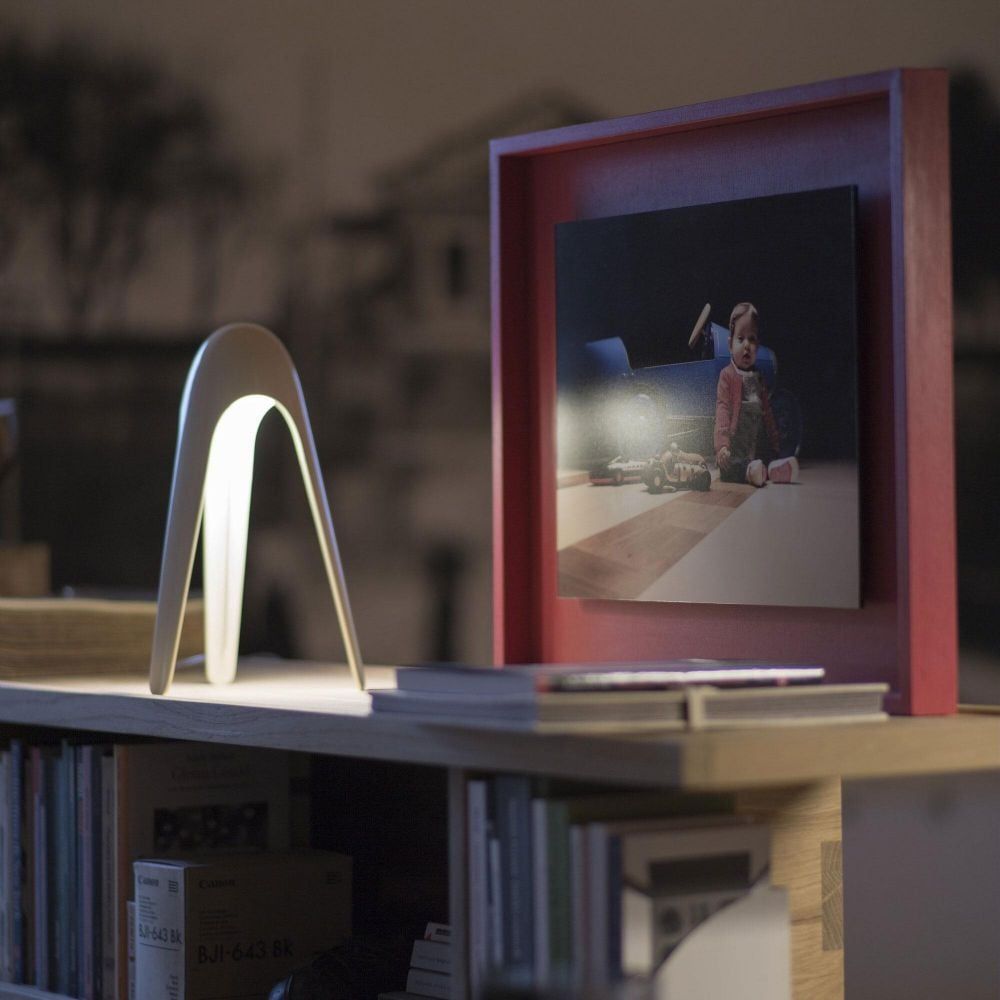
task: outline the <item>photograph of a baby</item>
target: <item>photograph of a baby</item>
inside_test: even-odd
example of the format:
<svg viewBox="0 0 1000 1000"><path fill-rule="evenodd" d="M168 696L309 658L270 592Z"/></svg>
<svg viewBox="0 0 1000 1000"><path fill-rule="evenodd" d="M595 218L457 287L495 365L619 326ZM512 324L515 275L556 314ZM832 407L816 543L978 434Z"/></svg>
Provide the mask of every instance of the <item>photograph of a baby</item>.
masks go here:
<svg viewBox="0 0 1000 1000"><path fill-rule="evenodd" d="M779 435L766 386L756 367L756 358L760 343L758 313L752 303L742 302L733 309L729 322L729 347L732 363L721 370L718 384L713 444L722 482L745 482L761 488L766 482L787 483L798 480L798 463L795 456L769 459L780 452Z"/></svg>
<svg viewBox="0 0 1000 1000"><path fill-rule="evenodd" d="M557 463L556 506L559 596L579 598L773 606L858 607L860 603L857 392L856 191L844 187L558 224L556 228Z"/></svg>

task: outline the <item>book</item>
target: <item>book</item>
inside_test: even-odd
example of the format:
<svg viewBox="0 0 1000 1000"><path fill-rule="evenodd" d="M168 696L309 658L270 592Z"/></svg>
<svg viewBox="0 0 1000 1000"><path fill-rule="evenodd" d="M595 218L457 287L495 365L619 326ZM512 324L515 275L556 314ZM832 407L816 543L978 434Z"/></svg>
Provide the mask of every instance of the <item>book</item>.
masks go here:
<svg viewBox="0 0 1000 1000"><path fill-rule="evenodd" d="M504 960L504 908L502 887L504 875L500 841L491 829L487 839L488 866L488 884L489 962L490 970L502 968Z"/></svg>
<svg viewBox="0 0 1000 1000"><path fill-rule="evenodd" d="M534 936L533 955L534 959L533 985L537 987L548 983L551 975L550 890L552 879L549 863L549 823L548 802L543 798L532 798L531 805L532 865L533 879L533 916Z"/></svg>
<svg viewBox="0 0 1000 1000"><path fill-rule="evenodd" d="M137 1000L136 979L136 913L135 902L131 900L127 903L126 912L126 945L127 953L126 996L128 1000Z"/></svg>
<svg viewBox="0 0 1000 1000"><path fill-rule="evenodd" d="M47 824L43 748L33 745L29 750L30 766L30 807L33 817L33 843L31 873L32 911L33 920L32 977L31 982L43 991L48 991L48 916L47 893L48 862L47 855Z"/></svg>
<svg viewBox="0 0 1000 1000"><path fill-rule="evenodd" d="M467 813L466 822L468 853L468 910L469 992L472 1000L480 1000L490 965L489 916L489 899L488 894L489 870L487 816L488 812L488 795L487 782L482 779L472 779L467 784Z"/></svg>
<svg viewBox="0 0 1000 1000"><path fill-rule="evenodd" d="M24 802L24 744L20 738L12 738L10 742L10 771L8 777L8 803L10 831L10 866L9 870L11 918L10 935L12 948L11 981L15 983L23 983L25 978L25 947L23 862L24 846L23 842L24 830L22 811Z"/></svg>
<svg viewBox="0 0 1000 1000"><path fill-rule="evenodd" d="M75 676L148 671L156 609L156 601L123 600L88 598L0 598L0 679L41 676ZM186 659L204 650L204 625L203 602L196 600L187 602L178 653L178 659Z"/></svg>
<svg viewBox="0 0 1000 1000"><path fill-rule="evenodd" d="M710 687L696 687L686 691L687 723L690 729L720 729L736 727L811 724L837 724L884 721L889 717L883 709L883 701L890 687L886 682L845 684L808 684L770 688L718 689Z"/></svg>
<svg viewBox="0 0 1000 1000"><path fill-rule="evenodd" d="M508 985L530 986L533 974L534 920L532 884L531 779L521 775L502 774L494 777L491 786L491 813L499 843L502 878L499 887L499 895L502 900L503 973Z"/></svg>
<svg viewBox="0 0 1000 1000"><path fill-rule="evenodd" d="M53 843L49 846L55 850L54 878L50 885L50 906L55 932L54 947L50 957L52 964L52 978L56 985L56 992L67 995L76 993L77 956L77 941L74 932L78 887L76 860L78 845L77 835L76 776L73 745L68 739L63 739L55 761L55 797Z"/></svg>
<svg viewBox="0 0 1000 1000"><path fill-rule="evenodd" d="M13 940L11 906L12 898L11 876L12 864L10 818L8 805L10 776L10 750L2 750L0 754L0 802L3 806L0 816L0 981L13 982Z"/></svg>
<svg viewBox="0 0 1000 1000"><path fill-rule="evenodd" d="M31 746L23 746L22 789L21 811L22 815L22 884L21 888L24 949L22 959L23 976L22 983L32 984L35 966L34 952L35 946L34 884L36 863L35 856L35 815L33 805L33 783L31 753Z"/></svg>
<svg viewBox="0 0 1000 1000"><path fill-rule="evenodd" d="M132 897L132 862L141 857L169 858L286 850L289 846L289 759L287 753L234 746L184 743L118 744L114 745L115 819L114 897L116 901L116 977L118 1000L126 995L126 936L123 932L126 916L126 902Z"/></svg>
<svg viewBox="0 0 1000 1000"><path fill-rule="evenodd" d="M450 975L414 968L409 971L406 983L406 992L424 997L430 997L436 1000L451 1000L451 979Z"/></svg>
<svg viewBox="0 0 1000 1000"><path fill-rule="evenodd" d="M445 942L425 939L414 940L410 963L411 967L450 975L452 970L451 944Z"/></svg>
<svg viewBox="0 0 1000 1000"><path fill-rule="evenodd" d="M587 695L556 693L499 696L488 693L451 694L400 690L378 690L371 693L372 712L412 716L445 724L504 729L514 728L530 730L618 729L625 725L638 728L685 728L685 699L682 691L596 693Z"/></svg>
<svg viewBox="0 0 1000 1000"><path fill-rule="evenodd" d="M454 693L397 689L371 692L372 710L379 713L407 715L442 724L549 732L613 732L623 730L659 730L702 729L765 725L884 721L887 717L882 706L888 684L794 684L778 686L720 687L696 685L685 688L617 691L601 689L589 692L525 690L518 694L498 694L487 691Z"/></svg>
<svg viewBox="0 0 1000 1000"><path fill-rule="evenodd" d="M76 917L76 928L79 955L77 995L85 1000L101 1000L103 966L102 955L102 846L101 842L102 826L101 747L92 743L76 747L77 787L78 897Z"/></svg>
<svg viewBox="0 0 1000 1000"><path fill-rule="evenodd" d="M101 1000L115 1000L116 990L116 950L115 845L116 798L115 763L113 749L109 747L102 749L100 760L100 783L101 805L100 829L101 869L102 875L100 885L101 898L100 911L101 956L100 993Z"/></svg>
<svg viewBox="0 0 1000 1000"><path fill-rule="evenodd" d="M578 693L670 690L697 685L725 686L778 685L819 682L824 678L824 668L812 665L766 664L754 661L690 659L656 663L532 664L515 664L497 668L476 667L459 664L441 664L398 668L396 673L397 690L427 694L522 696L545 693Z"/></svg>
<svg viewBox="0 0 1000 1000"><path fill-rule="evenodd" d="M63 783L61 749L54 745L45 756L45 791L47 823L45 866L47 871L46 888L47 930L47 968L48 988L54 992L61 992L59 965L65 944L62 940L63 907L65 903L66 883L59 879L65 879L65 862L59 860L63 855L62 829L66 821L61 787Z"/></svg>
<svg viewBox="0 0 1000 1000"><path fill-rule="evenodd" d="M429 921L426 925L423 936L424 940L443 943L447 944L451 942L451 925L433 921Z"/></svg>
<svg viewBox="0 0 1000 1000"><path fill-rule="evenodd" d="M179 997L239 997L263 999L269 987L349 936L351 928L351 857L331 851L221 857L205 861L147 859L134 863L136 927L135 994L142 1000L175 1000Z"/></svg>

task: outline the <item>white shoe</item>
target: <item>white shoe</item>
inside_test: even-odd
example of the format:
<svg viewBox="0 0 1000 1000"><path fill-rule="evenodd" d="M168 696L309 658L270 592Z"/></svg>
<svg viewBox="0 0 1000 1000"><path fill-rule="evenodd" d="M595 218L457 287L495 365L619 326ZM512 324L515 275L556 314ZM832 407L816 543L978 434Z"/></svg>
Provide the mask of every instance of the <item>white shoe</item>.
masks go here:
<svg viewBox="0 0 1000 1000"><path fill-rule="evenodd" d="M746 478L747 482L756 487L762 487L767 480L768 474L762 461L760 460L753 460L748 464L746 472Z"/></svg>
<svg viewBox="0 0 1000 1000"><path fill-rule="evenodd" d="M772 461L767 468L767 478L773 483L794 483L799 481L799 466L796 457L789 457Z"/></svg>

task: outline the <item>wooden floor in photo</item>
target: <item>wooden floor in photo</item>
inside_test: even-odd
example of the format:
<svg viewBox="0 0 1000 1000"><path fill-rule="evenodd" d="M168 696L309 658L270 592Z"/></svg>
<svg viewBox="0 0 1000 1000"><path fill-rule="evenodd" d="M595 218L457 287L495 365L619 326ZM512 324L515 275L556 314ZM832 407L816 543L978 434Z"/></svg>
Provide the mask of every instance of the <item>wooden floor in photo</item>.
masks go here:
<svg viewBox="0 0 1000 1000"><path fill-rule="evenodd" d="M672 502L664 503L559 551L559 573L560 593L589 598L620 599L636 599L682 557L709 534L754 492L754 487L714 481L709 492L683 492L671 497Z"/></svg>
<svg viewBox="0 0 1000 1000"><path fill-rule="evenodd" d="M859 497L856 468L853 464L804 464L800 483L757 487L713 481L708 493L686 492L651 496L643 484L612 486L575 485L557 490L559 596L591 599L826 607L857 607L859 594Z"/></svg>

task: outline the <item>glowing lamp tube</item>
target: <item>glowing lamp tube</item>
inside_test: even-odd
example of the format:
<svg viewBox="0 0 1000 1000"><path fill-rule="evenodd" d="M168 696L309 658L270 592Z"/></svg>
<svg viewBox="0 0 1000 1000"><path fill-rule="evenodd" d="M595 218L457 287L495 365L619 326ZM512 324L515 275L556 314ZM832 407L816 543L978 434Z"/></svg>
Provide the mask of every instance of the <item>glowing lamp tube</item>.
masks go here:
<svg viewBox="0 0 1000 1000"><path fill-rule="evenodd" d="M165 695L172 681L200 525L203 519L203 553L206 677L212 683L227 683L235 680L244 585L254 453L259 422L275 406L284 418L293 440L341 630L347 659L358 688L364 688L363 668L326 495L299 380L286 349L267 329L249 324L234 324L217 330L200 348L188 376L181 405L179 432L162 564L150 669L150 691Z"/></svg>

